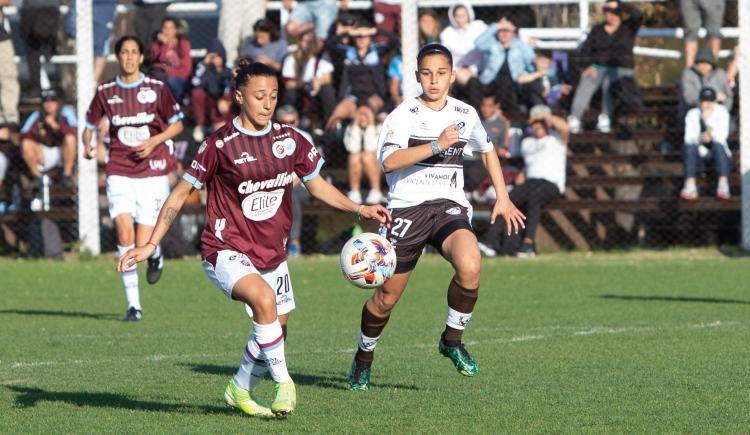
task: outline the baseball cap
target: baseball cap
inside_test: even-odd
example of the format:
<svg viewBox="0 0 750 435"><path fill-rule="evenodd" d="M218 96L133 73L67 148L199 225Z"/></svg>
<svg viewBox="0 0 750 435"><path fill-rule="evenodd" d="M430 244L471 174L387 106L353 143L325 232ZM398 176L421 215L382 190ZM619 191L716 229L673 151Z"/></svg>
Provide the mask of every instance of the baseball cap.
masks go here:
<svg viewBox="0 0 750 435"><path fill-rule="evenodd" d="M700 101L716 101L717 97L716 92L713 87L711 87L705 86L700 89L699 93L699 97Z"/></svg>
<svg viewBox="0 0 750 435"><path fill-rule="evenodd" d="M42 101L59 100L59 96L58 92L54 89L46 89L41 92L41 97Z"/></svg>
<svg viewBox="0 0 750 435"><path fill-rule="evenodd" d="M531 118L543 117L551 114L551 109L547 106L543 104L537 104L530 109L529 116Z"/></svg>

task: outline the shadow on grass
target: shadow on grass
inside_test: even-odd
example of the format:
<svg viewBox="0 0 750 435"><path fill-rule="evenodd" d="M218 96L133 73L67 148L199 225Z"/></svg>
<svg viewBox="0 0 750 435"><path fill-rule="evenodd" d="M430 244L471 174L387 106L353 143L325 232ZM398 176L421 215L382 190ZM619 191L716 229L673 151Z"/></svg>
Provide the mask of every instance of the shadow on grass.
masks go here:
<svg viewBox="0 0 750 435"><path fill-rule="evenodd" d="M305 385L342 390L347 390L345 374L317 374L291 373L292 377L297 385ZM212 375L233 376L238 368L229 366L206 364L194 364L186 363L180 365L186 367L195 372L205 374ZM416 385L397 384L376 382L372 382L371 386L375 388L401 389L410 390L419 390Z"/></svg>
<svg viewBox="0 0 750 435"><path fill-rule="evenodd" d="M101 408L111 408L133 410L163 412L197 413L202 414L208 413L213 414L237 414L231 409L224 406L196 406L184 404L175 404L151 401L139 400L120 394L93 392L59 392L48 391L38 388L26 387L15 385L9 385L4 387L16 393L15 401L18 406L25 408L35 408L39 402L62 402L78 406L85 406Z"/></svg>
<svg viewBox="0 0 750 435"><path fill-rule="evenodd" d="M705 303L737 304L750 304L750 301L743 300L719 298L701 297L677 296L646 296L624 295L618 295L604 294L597 297L604 299L624 300L633 301L647 301L670 302L682 302Z"/></svg>
<svg viewBox="0 0 750 435"><path fill-rule="evenodd" d="M122 318L117 315L109 313L91 313L75 311L44 310L25 309L9 309L5 310L0 310L0 315L5 314L30 315L33 316L48 316L71 317L88 318L100 320L119 320Z"/></svg>

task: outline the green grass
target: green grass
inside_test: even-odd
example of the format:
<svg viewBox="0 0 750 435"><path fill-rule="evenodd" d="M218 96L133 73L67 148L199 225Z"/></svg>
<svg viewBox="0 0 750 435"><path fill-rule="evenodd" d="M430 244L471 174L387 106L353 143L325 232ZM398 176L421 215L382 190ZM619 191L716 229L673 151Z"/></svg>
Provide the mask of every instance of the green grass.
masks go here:
<svg viewBox="0 0 750 435"><path fill-rule="evenodd" d="M290 262L298 309L292 315L287 353L291 373L298 384L299 407L295 415L281 421L254 421L223 405L223 389L234 372L251 327L239 303L229 301L206 279L197 260L169 261L162 281L155 287L142 286L143 322L123 324L124 301L112 260L82 262L0 261L0 433L231 433L250 432L383 433L515 433L519 432L592 433L746 433L750 431L750 258L728 258L712 251L678 251L665 253L569 254L545 255L535 261L493 259L484 263L479 302L466 336L467 347L481 364L479 376L470 380L457 374L448 360L438 355L437 342L446 311L445 290L451 275L449 264L431 255L423 258L378 347L371 391L358 394L343 389L355 346L361 307L369 293L348 286L339 275L335 257L309 258ZM270 382L263 382L262 394L271 397Z"/></svg>

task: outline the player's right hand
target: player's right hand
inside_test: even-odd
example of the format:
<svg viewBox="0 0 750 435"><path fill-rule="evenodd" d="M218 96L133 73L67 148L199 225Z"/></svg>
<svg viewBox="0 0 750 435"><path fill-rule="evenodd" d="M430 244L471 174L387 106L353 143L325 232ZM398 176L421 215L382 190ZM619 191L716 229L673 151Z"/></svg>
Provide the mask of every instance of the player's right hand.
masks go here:
<svg viewBox="0 0 750 435"><path fill-rule="evenodd" d="M131 268L138 263L148 259L155 249L153 245L149 244L143 246L134 248L129 250L121 256L116 267L118 272L123 272Z"/></svg>
<svg viewBox="0 0 750 435"><path fill-rule="evenodd" d="M450 147L458 142L460 138L458 125L452 124L444 129L439 136L437 140L438 144L443 151Z"/></svg>
<svg viewBox="0 0 750 435"><path fill-rule="evenodd" d="M90 146L84 145L83 149L84 153L84 158L90 160L96 157L96 147L92 147Z"/></svg>

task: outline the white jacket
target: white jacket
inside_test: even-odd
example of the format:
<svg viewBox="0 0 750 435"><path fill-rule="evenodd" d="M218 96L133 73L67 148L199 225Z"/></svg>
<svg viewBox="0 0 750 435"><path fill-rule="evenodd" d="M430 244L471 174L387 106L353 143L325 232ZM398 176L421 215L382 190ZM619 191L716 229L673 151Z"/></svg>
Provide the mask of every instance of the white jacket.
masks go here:
<svg viewBox="0 0 750 435"><path fill-rule="evenodd" d="M472 7L469 3L460 1L449 7L448 14L451 25L447 27L441 32L440 37L441 43L448 48L453 56L454 66L461 65L461 60L470 52L476 48L474 42L477 37L483 33L487 26L484 22L475 18L474 12ZM468 12L470 20L466 28L460 29L457 27L454 19L454 11L457 6L462 6L466 8Z"/></svg>
<svg viewBox="0 0 750 435"><path fill-rule="evenodd" d="M705 126L710 129L712 140L722 145L728 157L732 155L728 147L727 140L729 134L730 120L730 115L726 108L721 104L716 104L707 118L704 118ZM701 110L699 106L688 111L685 118L684 146L696 146L700 144L701 122Z"/></svg>

